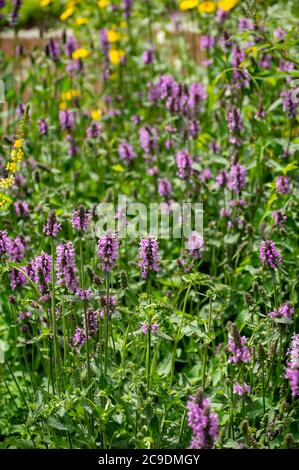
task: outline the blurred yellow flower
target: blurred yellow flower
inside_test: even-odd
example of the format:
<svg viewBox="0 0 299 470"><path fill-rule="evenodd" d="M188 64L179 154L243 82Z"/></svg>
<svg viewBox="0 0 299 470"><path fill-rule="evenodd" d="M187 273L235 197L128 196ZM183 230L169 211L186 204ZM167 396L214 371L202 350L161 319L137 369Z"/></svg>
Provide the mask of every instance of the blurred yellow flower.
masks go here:
<svg viewBox="0 0 299 470"><path fill-rule="evenodd" d="M60 15L60 19L61 21L65 21L74 14L75 8L72 4L71 6L70 6Z"/></svg>
<svg viewBox="0 0 299 470"><path fill-rule="evenodd" d="M120 63L125 54L123 50L111 49L109 51L109 55L110 63L114 65L116 65Z"/></svg>
<svg viewBox="0 0 299 470"><path fill-rule="evenodd" d="M92 120L97 121L101 119L102 113L100 109L96 109L98 110L95 110L91 112L91 116Z"/></svg>
<svg viewBox="0 0 299 470"><path fill-rule="evenodd" d="M126 29L127 27L127 22L123 20L122 22L121 20L119 27L123 29Z"/></svg>
<svg viewBox="0 0 299 470"><path fill-rule="evenodd" d="M83 25L88 24L89 22L89 20L90 19L81 17L76 19L76 24L80 26Z"/></svg>
<svg viewBox="0 0 299 470"><path fill-rule="evenodd" d="M106 8L109 4L109 0L99 0L98 2L98 6L101 8Z"/></svg>
<svg viewBox="0 0 299 470"><path fill-rule="evenodd" d="M67 101L71 101L71 100L79 95L78 91L74 89L71 89L67 91L62 93L61 96L61 98L63 102Z"/></svg>
<svg viewBox="0 0 299 470"><path fill-rule="evenodd" d="M113 30L109 30L107 33L107 38L110 43L113 43L119 41L121 38L121 34L117 31Z"/></svg>
<svg viewBox="0 0 299 470"><path fill-rule="evenodd" d="M201 13L211 13L215 11L216 9L216 4L212 1L204 1L204 2L199 4L198 7L198 11Z"/></svg>
<svg viewBox="0 0 299 470"><path fill-rule="evenodd" d="M47 7L52 1L53 0L41 0L40 3L41 6L43 7Z"/></svg>
<svg viewBox="0 0 299 470"><path fill-rule="evenodd" d="M22 147L23 143L23 139L17 139L19 140L15 140L14 145L14 147L19 149L20 148Z"/></svg>
<svg viewBox="0 0 299 470"><path fill-rule="evenodd" d="M59 106L60 111L61 110L65 110L67 108L67 104L65 102L61 102Z"/></svg>
<svg viewBox="0 0 299 470"><path fill-rule="evenodd" d="M17 169L17 164L14 162L8 162L6 166L6 170L11 173L16 173Z"/></svg>
<svg viewBox="0 0 299 470"><path fill-rule="evenodd" d="M72 55L73 59L77 60L79 59L83 59L89 56L89 51L87 49L83 48L79 48L75 50Z"/></svg>
<svg viewBox="0 0 299 470"><path fill-rule="evenodd" d="M179 6L180 10L184 11L192 9L198 6L199 2L199 0L184 0L180 2Z"/></svg>
<svg viewBox="0 0 299 470"><path fill-rule="evenodd" d="M220 0L218 3L218 8L219 8L225 11L228 11L235 7L239 2L241 0Z"/></svg>
<svg viewBox="0 0 299 470"><path fill-rule="evenodd" d="M0 179L0 188L2 188L7 189L12 187L14 183L14 176L12 175L6 178Z"/></svg>

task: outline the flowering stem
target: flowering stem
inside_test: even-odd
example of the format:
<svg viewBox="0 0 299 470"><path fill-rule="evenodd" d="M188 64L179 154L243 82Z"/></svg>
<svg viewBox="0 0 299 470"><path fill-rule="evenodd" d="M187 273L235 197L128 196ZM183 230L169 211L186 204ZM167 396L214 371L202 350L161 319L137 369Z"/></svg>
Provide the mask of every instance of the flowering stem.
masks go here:
<svg viewBox="0 0 299 470"><path fill-rule="evenodd" d="M205 391L206 379L206 367L208 348L208 343L206 343L205 346L203 362L203 366L202 385L203 391ZM212 318L212 307L211 298L209 301L209 308L208 327L208 334L210 333Z"/></svg>
<svg viewBox="0 0 299 470"><path fill-rule="evenodd" d="M60 389L59 384L57 380L58 364L58 350L57 331L57 327L55 307L55 248L54 239L52 236L51 240L51 244L52 264L52 288L51 307L52 325L54 337L54 365L55 371L53 375L54 375L57 382L58 390ZM52 360L51 363L52 365Z"/></svg>
<svg viewBox="0 0 299 470"><path fill-rule="evenodd" d="M109 324L109 312L110 282L110 275L108 272L106 279L106 301L105 322L105 366L104 368L105 374L107 377L108 359L108 344Z"/></svg>
<svg viewBox="0 0 299 470"><path fill-rule="evenodd" d="M150 388L150 382L151 364L151 331L149 328L148 335L147 354L147 389L149 392Z"/></svg>
<svg viewBox="0 0 299 470"><path fill-rule="evenodd" d="M173 387L172 386L174 373L175 358L176 356L177 346L180 339L182 327L183 325L185 314L187 301L188 297L191 287L192 284L190 283L187 289L187 291L184 299L183 310L181 320L177 334L174 341L174 345L172 353L171 364L170 380L169 384L169 388Z"/></svg>

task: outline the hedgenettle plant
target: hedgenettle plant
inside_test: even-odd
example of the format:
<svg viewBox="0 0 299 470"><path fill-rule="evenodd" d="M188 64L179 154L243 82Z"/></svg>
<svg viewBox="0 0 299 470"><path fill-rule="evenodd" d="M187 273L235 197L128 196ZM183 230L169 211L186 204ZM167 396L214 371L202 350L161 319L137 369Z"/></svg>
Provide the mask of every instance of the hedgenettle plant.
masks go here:
<svg viewBox="0 0 299 470"><path fill-rule="evenodd" d="M62 3L56 28L64 33L45 36L33 50L25 48L18 32L25 2L0 3L0 29L14 34L16 50L12 57L1 57L1 76L6 92L0 127L0 371L0 448L81 449L178 449L177 456L143 456L151 464L167 463L197 463L194 449L263 449L298 448L299 343L298 336L298 64L298 9L295 0L259 3L232 1L91 1ZM130 466L132 457L113 457L107 453L100 457L99 463ZM44 15L50 14L51 2L41 0L40 7ZM190 449L190 454L179 454L179 449Z"/></svg>

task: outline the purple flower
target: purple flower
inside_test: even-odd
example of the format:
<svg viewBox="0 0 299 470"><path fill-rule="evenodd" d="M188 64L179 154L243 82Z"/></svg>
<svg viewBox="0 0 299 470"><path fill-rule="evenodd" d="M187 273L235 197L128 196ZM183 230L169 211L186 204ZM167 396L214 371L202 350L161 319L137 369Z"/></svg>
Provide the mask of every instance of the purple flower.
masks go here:
<svg viewBox="0 0 299 470"><path fill-rule="evenodd" d="M16 201L14 204L14 206L16 213L18 217L23 218L27 217L29 214L29 207L27 201Z"/></svg>
<svg viewBox="0 0 299 470"><path fill-rule="evenodd" d="M98 240L98 257L99 257L102 269L105 272L110 272L111 269L114 268L116 261L118 257L118 244L119 246L117 235L111 231L109 231Z"/></svg>
<svg viewBox="0 0 299 470"><path fill-rule="evenodd" d="M140 326L140 331L144 334L146 335L147 334L150 332L153 334L157 334L158 331L160 327L158 323L152 323L154 324L143 322Z"/></svg>
<svg viewBox="0 0 299 470"><path fill-rule="evenodd" d="M47 293L48 289L48 285L51 281L52 267L52 257L46 253L42 252L41 254L34 259L33 264L35 275L35 280L41 293L43 294Z"/></svg>
<svg viewBox="0 0 299 470"><path fill-rule="evenodd" d="M165 178L159 178L158 183L158 191L160 196L162 197L166 197L166 198L170 196L172 192L172 184L170 180L168 178L164 177Z"/></svg>
<svg viewBox="0 0 299 470"><path fill-rule="evenodd" d="M69 110L62 110L59 112L59 116L60 126L63 131L69 131L73 129L75 125L75 117L73 111Z"/></svg>
<svg viewBox="0 0 299 470"><path fill-rule="evenodd" d="M129 17L131 16L131 12L133 3L133 0L122 0L122 9L124 13L124 17L128 18Z"/></svg>
<svg viewBox="0 0 299 470"><path fill-rule="evenodd" d="M248 385L244 382L243 384L238 383L234 384L234 388L233 386L234 393L240 396L244 396L249 394L251 390L250 386Z"/></svg>
<svg viewBox="0 0 299 470"><path fill-rule="evenodd" d="M61 229L61 224L59 223L57 223L56 216L54 211L52 211L46 223L43 228L43 232L46 233L44 234L53 238L57 238L56 237L58 233Z"/></svg>
<svg viewBox="0 0 299 470"><path fill-rule="evenodd" d="M242 131L243 127L243 123L241 114L238 108L232 108L228 111L227 116L227 118L229 130L231 133L238 133Z"/></svg>
<svg viewBox="0 0 299 470"><path fill-rule="evenodd" d="M43 136L48 134L48 127L46 119L42 118L38 120L38 127L39 133L42 137Z"/></svg>
<svg viewBox="0 0 299 470"><path fill-rule="evenodd" d="M185 179L191 177L193 173L193 160L190 154L186 150L182 150L177 153L176 158L176 162L178 171L177 172L177 176L182 179Z"/></svg>
<svg viewBox="0 0 299 470"><path fill-rule="evenodd" d="M234 363L245 363L250 362L251 358L251 353L246 344L246 336L241 336L236 326L232 323L231 330L229 337L228 348L231 354L227 362Z"/></svg>
<svg viewBox="0 0 299 470"><path fill-rule="evenodd" d="M91 211L87 209L85 209L82 205L77 209L73 210L72 219L72 225L76 230L81 231L86 231L88 228L90 222L91 216Z"/></svg>
<svg viewBox="0 0 299 470"><path fill-rule="evenodd" d="M279 209L272 212L272 216L274 221L274 225L280 225L287 221L287 216L285 215L285 211L282 207L282 209Z"/></svg>
<svg viewBox="0 0 299 470"><path fill-rule="evenodd" d="M13 290L24 285L27 281L25 276L18 270L13 268L9 271L10 285Z"/></svg>
<svg viewBox="0 0 299 470"><path fill-rule="evenodd" d="M202 252L204 247L204 243L203 239L199 233L194 231L190 235L188 239L188 249L190 256L196 259L200 258L202 256Z"/></svg>
<svg viewBox="0 0 299 470"><path fill-rule="evenodd" d="M191 449L209 449L213 447L218 434L218 418L216 414L211 411L209 399L204 398L202 390L200 390L195 397L190 397L187 405L188 415L188 424L191 428L193 433L192 440L190 446Z"/></svg>
<svg viewBox="0 0 299 470"><path fill-rule="evenodd" d="M125 142L126 143L121 143L118 147L118 152L120 159L125 161L128 162L136 158L136 153L135 153L133 148L130 144Z"/></svg>
<svg viewBox="0 0 299 470"><path fill-rule="evenodd" d="M9 239L8 246L8 252L10 260L17 262L21 261L23 259L25 251L25 243L23 239L18 236L14 239Z"/></svg>
<svg viewBox="0 0 299 470"><path fill-rule="evenodd" d="M276 190L281 194L286 194L290 193L290 181L288 177L286 176L278 176L276 180Z"/></svg>
<svg viewBox="0 0 299 470"><path fill-rule="evenodd" d="M215 38L211 36L206 35L202 35L200 39L200 48L203 49L208 49L206 50L213 48L215 44Z"/></svg>
<svg viewBox="0 0 299 470"><path fill-rule="evenodd" d="M56 262L57 276L57 285L65 285L70 291L75 292L77 288L77 278L76 280L77 270L75 260L75 252L74 247L72 242L66 242L68 243L57 245L57 258Z"/></svg>
<svg viewBox="0 0 299 470"><path fill-rule="evenodd" d="M105 296L101 296L100 301L102 310L99 313L99 314L102 319L105 315L106 313L110 318L113 314L117 303L115 296L108 296L110 297Z"/></svg>
<svg viewBox="0 0 299 470"><path fill-rule="evenodd" d="M47 45L46 46L46 55L50 57L55 61L58 61L60 56L61 51L60 48L60 44L52 39L51 37Z"/></svg>
<svg viewBox="0 0 299 470"><path fill-rule="evenodd" d="M253 24L251 20L247 18L241 18L239 21L238 25L238 29L240 32L246 30L252 30L254 28Z"/></svg>
<svg viewBox="0 0 299 470"><path fill-rule="evenodd" d="M78 48L78 44L77 41L75 37L71 35L72 36L68 36L65 43L65 54L70 58L72 57L72 53Z"/></svg>
<svg viewBox="0 0 299 470"><path fill-rule="evenodd" d="M240 194L243 188L245 187L246 183L246 173L247 175L246 169L243 165L237 164L235 164L231 166L230 172L228 178L228 186L230 190L239 194Z"/></svg>
<svg viewBox="0 0 299 470"><path fill-rule="evenodd" d="M190 119L188 123L188 134L191 138L195 139L198 135L200 130L198 121L194 119Z"/></svg>
<svg viewBox="0 0 299 470"><path fill-rule="evenodd" d="M269 313L269 317L273 319L278 318L283 318L291 320L293 318L294 314L294 309L293 305L289 302L287 302L279 306L278 310L275 310Z"/></svg>
<svg viewBox="0 0 299 470"><path fill-rule="evenodd" d="M159 248L158 241L150 236L146 237L148 238L140 240L140 247L139 252L140 260L139 265L141 272L141 278L146 279L151 272L159 272Z"/></svg>
<svg viewBox="0 0 299 470"><path fill-rule="evenodd" d="M98 328L98 312L95 312L92 308L88 309L86 317L87 317L87 324L88 338L91 338L97 332ZM86 325L85 316L83 313L83 327L85 333L86 331Z"/></svg>
<svg viewBox="0 0 299 470"><path fill-rule="evenodd" d="M286 378L289 382L292 391L292 395L295 399L299 394L299 334L294 334L291 341L290 347L287 352L287 359Z"/></svg>
<svg viewBox="0 0 299 470"><path fill-rule="evenodd" d="M199 180L202 182L204 182L210 179L211 179L212 175L212 173L210 169L208 168L206 168L202 170L199 175Z"/></svg>
<svg viewBox="0 0 299 470"><path fill-rule="evenodd" d="M88 139L95 139L99 137L102 131L102 125L98 121L94 121L87 127L86 131L86 135Z"/></svg>
<svg viewBox="0 0 299 470"><path fill-rule="evenodd" d="M10 240L7 234L7 231L5 230L0 230L0 257L8 252L9 246L9 242Z"/></svg>
<svg viewBox="0 0 299 470"><path fill-rule="evenodd" d="M267 69L271 68L271 66L272 56L269 54L263 54L259 62L260 67Z"/></svg>
<svg viewBox="0 0 299 470"><path fill-rule="evenodd" d="M80 288L76 290L76 296L78 296L82 301L85 300L90 300L91 294L91 293L90 289L86 289L84 290Z"/></svg>
<svg viewBox="0 0 299 470"><path fill-rule="evenodd" d="M298 105L298 100L294 98L293 94L295 94L293 90L282 91L281 95L283 98L283 108L286 113L287 113L289 118L292 119L296 118Z"/></svg>
<svg viewBox="0 0 299 470"><path fill-rule="evenodd" d="M241 88L249 85L249 77L247 69L242 65L245 60L246 57L244 52L238 47L240 46L235 46L232 50L232 55L233 77L233 81L236 88Z"/></svg>
<svg viewBox="0 0 299 470"><path fill-rule="evenodd" d="M21 7L22 2L20 1L22 0L12 0L13 5L13 9L11 15L11 20L10 25L12 26L16 25L17 22L19 17L19 11Z"/></svg>
<svg viewBox="0 0 299 470"><path fill-rule="evenodd" d="M82 347L85 343L85 331L83 328L77 327L74 333L74 335L71 340L72 345L76 348L76 352L79 353Z"/></svg>
<svg viewBox="0 0 299 470"><path fill-rule="evenodd" d="M226 171L222 170L217 174L216 178L216 182L219 188L220 187L225 187L227 184L228 180L228 176Z"/></svg>
<svg viewBox="0 0 299 470"><path fill-rule="evenodd" d="M145 127L140 128L139 133L139 139L141 148L143 149L145 153L149 154L153 153L156 148L157 148L158 140L158 135L156 129L152 127L147 126Z"/></svg>
<svg viewBox="0 0 299 470"><path fill-rule="evenodd" d="M271 240L265 240L267 241L262 241L260 248L260 259L262 263L263 266L267 266L271 269L273 269L277 268L280 263L281 265L281 255L279 251L277 249L275 243Z"/></svg>
<svg viewBox="0 0 299 470"><path fill-rule="evenodd" d="M206 89L201 85L202 84L198 82L196 83L192 83L189 88L188 99L188 108L194 112L196 112L200 111L200 106L203 100L207 99L207 94Z"/></svg>
<svg viewBox="0 0 299 470"><path fill-rule="evenodd" d="M151 48L144 51L143 50L142 57L142 63L146 65L151 64L154 62L155 53L153 48Z"/></svg>
<svg viewBox="0 0 299 470"><path fill-rule="evenodd" d="M275 38L280 40L285 38L286 34L287 34L286 31L285 31L281 28L276 28L278 29L274 30L274 34L273 32Z"/></svg>
<svg viewBox="0 0 299 470"><path fill-rule="evenodd" d="M216 20L218 23L222 23L226 20L229 15L229 11L226 11L220 8L218 8L216 16Z"/></svg>

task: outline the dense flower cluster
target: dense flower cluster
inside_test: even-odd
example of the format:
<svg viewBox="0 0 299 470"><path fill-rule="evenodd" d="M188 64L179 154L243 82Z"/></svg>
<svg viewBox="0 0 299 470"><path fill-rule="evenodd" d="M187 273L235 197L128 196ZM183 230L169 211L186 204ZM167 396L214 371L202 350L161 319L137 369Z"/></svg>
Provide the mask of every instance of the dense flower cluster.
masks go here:
<svg viewBox="0 0 299 470"><path fill-rule="evenodd" d="M202 391L199 391L195 397L190 397L187 405L188 413L188 425L191 427L193 434L192 440L189 448L196 449L214 448L213 447L218 434L218 418L216 414L211 411L209 399L204 398Z"/></svg>
<svg viewBox="0 0 299 470"><path fill-rule="evenodd" d="M299 396L299 334L294 334L291 341L290 347L287 353L287 359L286 377L289 381L292 392L292 396L295 397Z"/></svg>

